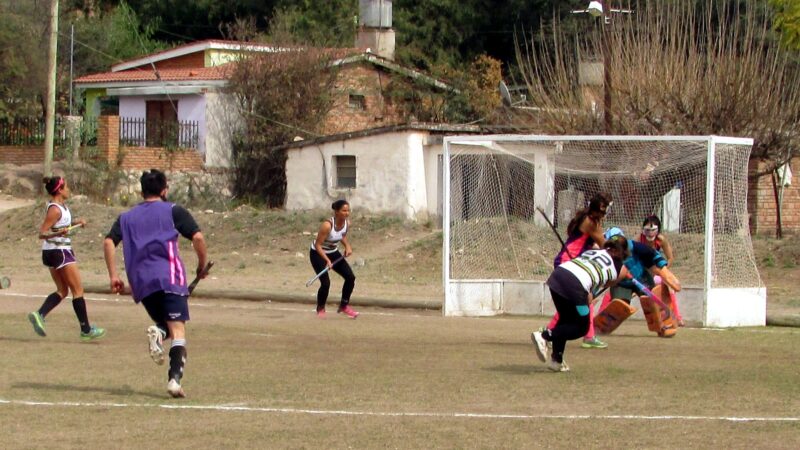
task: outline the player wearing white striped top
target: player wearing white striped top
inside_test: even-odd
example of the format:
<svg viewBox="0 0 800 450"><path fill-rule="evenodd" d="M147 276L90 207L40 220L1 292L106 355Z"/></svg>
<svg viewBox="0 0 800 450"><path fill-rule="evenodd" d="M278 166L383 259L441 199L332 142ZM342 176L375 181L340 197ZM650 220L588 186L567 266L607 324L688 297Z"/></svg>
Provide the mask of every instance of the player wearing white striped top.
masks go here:
<svg viewBox="0 0 800 450"><path fill-rule="evenodd" d="M360 314L352 309L349 304L351 295L355 284L355 276L350 266L344 258L353 254L347 235L349 226L350 204L345 200L338 200L331 205L334 213L333 217L322 222L316 237L310 248L310 261L315 273L319 273L327 267L344 277L341 299L337 312L342 313L354 319ZM318 318L325 318L326 314L325 308L330 287L330 278L328 272L319 277L320 285L317 295L317 305L316 310ZM340 241L344 246L344 255L339 250Z"/></svg>
<svg viewBox="0 0 800 450"><path fill-rule="evenodd" d="M546 364L550 370L561 372L570 370L563 359L566 341L577 339L585 335L589 327L589 311L592 300L599 290L616 283L627 275L622 261L629 256L626 239L609 239L604 244L602 249L586 251L579 256L556 267L547 281L553 301L560 317L555 327L534 332L531 336L540 360Z"/></svg>
<svg viewBox="0 0 800 450"><path fill-rule="evenodd" d="M39 238L44 240L42 247L42 260L44 265L48 267L52 278L56 285L57 290L49 295L38 310L28 314L28 318L37 334L46 337L45 318L67 295L71 291L73 296L72 305L80 325L80 338L85 341L101 338L106 333L103 328L92 326L89 321L80 274L75 256L68 233L72 226L85 226L85 220L81 219L73 221L71 213L65 203L71 192L64 178L56 176L42 179L51 198L46 207L46 215L39 230Z"/></svg>

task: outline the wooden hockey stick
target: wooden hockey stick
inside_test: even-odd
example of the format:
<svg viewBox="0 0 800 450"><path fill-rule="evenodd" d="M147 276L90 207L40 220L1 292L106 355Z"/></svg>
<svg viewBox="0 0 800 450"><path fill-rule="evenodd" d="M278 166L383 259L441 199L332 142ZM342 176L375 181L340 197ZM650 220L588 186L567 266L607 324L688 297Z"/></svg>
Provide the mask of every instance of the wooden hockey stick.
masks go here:
<svg viewBox="0 0 800 450"><path fill-rule="evenodd" d="M199 275L189 284L188 289L189 293L191 294L196 287L200 280L201 279ZM207 275L214 264L214 261L209 261L203 269L202 271L202 275Z"/></svg>

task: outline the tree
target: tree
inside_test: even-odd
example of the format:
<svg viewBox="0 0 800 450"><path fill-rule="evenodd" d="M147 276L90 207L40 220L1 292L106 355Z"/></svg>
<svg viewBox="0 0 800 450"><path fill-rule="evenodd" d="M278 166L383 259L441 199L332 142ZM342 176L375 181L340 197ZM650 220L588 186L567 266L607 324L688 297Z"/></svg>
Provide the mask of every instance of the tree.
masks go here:
<svg viewBox="0 0 800 450"><path fill-rule="evenodd" d="M727 135L753 137L755 143L750 157L767 162L763 170L750 173L751 179L769 175L779 166L797 156L800 145L800 130L796 125L800 117L800 71L795 61L796 55L780 45L773 35L770 11L764 9L764 2L751 1L713 1L699 4L684 1L637 3L636 14L614 17L610 24L578 40L578 44L560 31L556 22L548 33L541 32L539 39L519 40L518 55L529 101L538 110L524 116L519 125L538 132L558 134L593 134L598 133L650 135ZM603 98L579 83L579 55L604 56L610 102L599 101L592 105L591 98ZM604 130L605 116L612 129Z"/></svg>
<svg viewBox="0 0 800 450"><path fill-rule="evenodd" d="M234 97L243 122L233 143L234 193L236 197L265 202L268 207L282 207L285 201L286 189L285 167L286 151L277 147L291 142L298 136L305 138L318 136L325 117L333 106L332 93L337 72L331 65L334 56L323 50L309 48L250 56L237 62L229 83L230 91ZM239 126L232 122L231 127Z"/></svg>
<svg viewBox="0 0 800 450"><path fill-rule="evenodd" d="M800 50L800 3L796 0L769 0L770 5L775 9L775 28L781 32L784 44L791 48Z"/></svg>
<svg viewBox="0 0 800 450"><path fill-rule="evenodd" d="M47 32L49 12L49 5L44 2L20 2L9 0L0 0L0 38L0 118L7 118L23 116L43 116L43 102L45 97L47 68L46 47L48 41Z"/></svg>

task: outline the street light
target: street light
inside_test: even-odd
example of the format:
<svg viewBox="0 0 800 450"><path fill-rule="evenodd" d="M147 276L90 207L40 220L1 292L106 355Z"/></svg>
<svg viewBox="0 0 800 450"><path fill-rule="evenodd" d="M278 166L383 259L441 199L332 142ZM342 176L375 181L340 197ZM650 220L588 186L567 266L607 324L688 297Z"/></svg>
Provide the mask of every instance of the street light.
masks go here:
<svg viewBox="0 0 800 450"><path fill-rule="evenodd" d="M573 10L572 13L587 13L595 18L603 16L603 28L601 36L602 42L603 66L603 87L604 95L603 102L604 126L605 134L610 134L612 130L611 103L612 103L611 92L611 79L608 65L612 49L609 41L608 30L606 26L610 24L610 13L615 13L630 14L634 12L629 9L618 9L612 8L604 9L603 0L590 1L586 10Z"/></svg>
<svg viewBox="0 0 800 450"><path fill-rule="evenodd" d="M603 15L603 5L601 1L590 1L589 5L586 11L586 12L594 17L598 17L602 15Z"/></svg>

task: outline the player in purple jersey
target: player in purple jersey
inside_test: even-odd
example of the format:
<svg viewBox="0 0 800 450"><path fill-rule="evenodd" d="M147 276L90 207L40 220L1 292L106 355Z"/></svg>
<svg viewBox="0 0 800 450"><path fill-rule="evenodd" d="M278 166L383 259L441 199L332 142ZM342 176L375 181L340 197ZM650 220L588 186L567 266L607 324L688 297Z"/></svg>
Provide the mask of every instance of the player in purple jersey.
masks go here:
<svg viewBox="0 0 800 450"><path fill-rule="evenodd" d="M207 252L205 240L195 220L187 210L166 200L168 188L165 174L155 169L143 173L140 179L144 201L118 217L104 241L104 253L112 292L122 292L124 285L117 272L115 261L115 248L122 241L125 267L134 301L143 304L148 314L155 323L147 329L150 355L158 365L165 362L164 339L172 339L169 355L170 362L167 390L172 397L186 397L181 385L186 357L186 337L185 322L189 320L188 299L188 276L178 252L178 240L180 235L190 240L197 255L197 276L203 279L206 275L203 269L207 261Z"/></svg>

